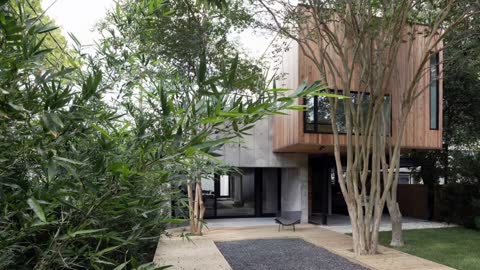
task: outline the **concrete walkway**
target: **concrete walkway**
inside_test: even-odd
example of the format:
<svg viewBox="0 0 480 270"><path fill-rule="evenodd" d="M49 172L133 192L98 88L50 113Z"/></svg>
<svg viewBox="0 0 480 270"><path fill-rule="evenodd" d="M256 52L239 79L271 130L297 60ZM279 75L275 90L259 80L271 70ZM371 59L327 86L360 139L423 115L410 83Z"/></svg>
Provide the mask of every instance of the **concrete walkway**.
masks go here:
<svg viewBox="0 0 480 270"><path fill-rule="evenodd" d="M421 229L432 229L437 228L454 227L458 225L444 223L412 218L408 217L403 217L402 224L402 230ZM320 227L331 230L341 233L351 233L352 229L349 217L342 215L328 215L328 225L319 225ZM380 227L380 231L391 231L391 223L389 215L383 215ZM309 220L314 223L321 224L321 216L312 216Z"/></svg>
<svg viewBox="0 0 480 270"><path fill-rule="evenodd" d="M392 249L384 247L379 248L380 254L367 256L355 256L351 250L352 240L350 236L325 229L309 224L303 224L298 226L296 232L286 229L280 232L277 231L277 226L264 226L237 228L225 228L211 229L206 231L204 236L197 236L191 237L189 241L179 237L179 230L172 232L173 236L169 238L163 237L159 242L154 259L155 263L160 266L167 265L173 265L173 269L232 269L216 246L214 242L254 239L295 238L300 238L317 246L325 248L329 251L370 269L399 270L416 269L431 270L435 269L442 270L453 269L448 267Z"/></svg>
<svg viewBox="0 0 480 270"><path fill-rule="evenodd" d="M214 219L206 219L207 227L211 229L226 228L241 228L246 227L269 226L275 225L274 218L272 217L263 217L259 218L236 218ZM402 227L404 230L417 229L429 229L438 228L453 227L457 225L424 220L407 217L404 217ZM334 231L341 233L351 233L352 231L349 217L344 215L328 215L328 225L318 225L319 227ZM389 216L385 214L382 219L380 231L391 231L391 224ZM310 222L316 224L321 224L321 216L311 216L309 219Z"/></svg>
<svg viewBox="0 0 480 270"><path fill-rule="evenodd" d="M244 227L271 226L275 225L274 217L257 217L253 218L231 218L209 219L206 220L207 227L211 229L213 228L217 229L218 228L233 228Z"/></svg>

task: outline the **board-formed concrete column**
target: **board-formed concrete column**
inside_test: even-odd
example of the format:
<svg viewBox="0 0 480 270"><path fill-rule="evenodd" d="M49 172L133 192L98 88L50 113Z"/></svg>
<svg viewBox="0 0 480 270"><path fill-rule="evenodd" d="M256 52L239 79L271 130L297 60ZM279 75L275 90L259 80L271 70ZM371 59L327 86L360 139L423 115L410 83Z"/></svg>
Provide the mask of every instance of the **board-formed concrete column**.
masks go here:
<svg viewBox="0 0 480 270"><path fill-rule="evenodd" d="M299 172L297 180L298 181L300 182L300 190L301 210L302 210L301 223L308 223L309 210L308 197L308 162L303 166L299 168Z"/></svg>
<svg viewBox="0 0 480 270"><path fill-rule="evenodd" d="M304 166L293 168L283 168L282 170L281 205L282 211L302 211L301 223L308 223L308 168L306 164Z"/></svg>

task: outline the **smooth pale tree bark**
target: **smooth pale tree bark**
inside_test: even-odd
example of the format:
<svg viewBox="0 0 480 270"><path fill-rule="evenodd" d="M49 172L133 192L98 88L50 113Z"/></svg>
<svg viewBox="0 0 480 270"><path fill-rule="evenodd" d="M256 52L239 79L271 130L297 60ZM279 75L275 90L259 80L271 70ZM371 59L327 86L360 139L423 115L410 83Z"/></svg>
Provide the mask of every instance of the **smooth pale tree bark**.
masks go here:
<svg viewBox="0 0 480 270"><path fill-rule="evenodd" d="M198 204L198 208L197 225L196 230L200 235L202 232L202 230L204 222L205 207L202 194L202 189L200 179L198 179L196 183L197 197Z"/></svg>
<svg viewBox="0 0 480 270"><path fill-rule="evenodd" d="M400 211L398 202L395 202L391 201L393 202L388 202L387 205L389 212L391 220L392 228L392 234L391 239L390 246L397 247L403 246L405 244L402 235L402 215Z"/></svg>
<svg viewBox="0 0 480 270"><path fill-rule="evenodd" d="M390 246L397 247L402 247L405 243L403 239L402 232L402 216L399 205L397 201L397 192L399 173L399 167L397 167L394 182L392 186L390 194L388 194L387 199L387 206L389 213L391 221L392 228L392 232Z"/></svg>
<svg viewBox="0 0 480 270"><path fill-rule="evenodd" d="M261 24L267 28L277 32L284 37L296 41L302 54L317 68L321 83L330 88L333 93L351 97L354 90L356 94L356 102L350 97L341 101L330 97L330 114L334 141L333 145L339 185L347 206L352 227L353 249L356 255L377 254L379 230L383 211L386 203L392 218L394 233L393 245L403 244L401 232L401 215L396 196L398 180L401 144L408 116L415 101L426 89L419 89L419 82L427 73L430 56L438 50L437 46L448 31L471 14L467 12L459 16L457 20L447 26L443 24L454 4L454 0L446 1L442 7L435 7L433 14L425 15L419 8L428 8L429 1L400 0L396 1L324 1L308 0L302 1L303 5L292 5L287 1L259 0L259 8L269 15L268 22ZM417 65L409 68L413 78L404 84L403 88L388 89L396 65L399 49L405 42L408 47L408 59L416 57ZM387 129L385 113L385 96L393 92L399 90L401 99L393 101L400 104L400 113L393 124L396 130L396 137L392 137ZM429 27L424 31L411 24L410 20L415 17L427 19ZM339 123L345 126L342 136L346 136L346 143L340 145ZM421 46L414 42L420 36L424 41ZM344 115L337 115L337 109L343 107ZM347 159L344 165L342 162L342 155ZM412 55L413 49L417 55Z"/></svg>
<svg viewBox="0 0 480 270"><path fill-rule="evenodd" d="M204 222L205 207L203 198L202 193L201 180L197 179L194 184L195 184L195 190L193 190L193 185L192 181L188 181L187 186L188 197L189 219L190 229L190 233L196 235L201 235Z"/></svg>
<svg viewBox="0 0 480 270"><path fill-rule="evenodd" d="M187 181L187 189L188 203L189 217L189 221L191 233L195 233L194 228L195 230L195 225L194 206L194 198L192 186L192 182L191 181Z"/></svg>

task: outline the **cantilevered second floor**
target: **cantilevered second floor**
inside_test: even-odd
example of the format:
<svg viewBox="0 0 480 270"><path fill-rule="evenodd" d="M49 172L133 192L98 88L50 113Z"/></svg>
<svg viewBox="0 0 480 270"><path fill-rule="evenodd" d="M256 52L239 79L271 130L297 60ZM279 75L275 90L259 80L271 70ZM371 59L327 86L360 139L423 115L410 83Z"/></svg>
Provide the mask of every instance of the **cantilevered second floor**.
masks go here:
<svg viewBox="0 0 480 270"><path fill-rule="evenodd" d="M272 133L273 152L305 153L333 153L334 140L331 123L328 99L317 96L298 99L298 104L303 104L307 106L307 111L291 111L286 115L273 116ZM443 91L442 78L442 63L443 57L441 41L430 53L430 61L424 66L424 70L414 92L418 95L408 116L401 144L403 149L438 149L442 147L442 95ZM402 44L399 49L393 71L388 83L389 90L385 98L386 105L385 113L390 131L391 138L397 138L399 130L398 126L402 108L401 102L404 91L412 80L415 72L421 64L421 55L425 46L426 38L420 35L418 37ZM290 50L284 55L282 69L285 76L284 80L279 83L279 87L295 89L305 81L310 83L320 79L320 73L311 60L303 52L293 41ZM339 141L340 145L346 145L346 135L340 134ZM339 117L339 133L345 132L341 124L343 118ZM415 25L416 31L420 32L427 26ZM327 85L333 89L342 89L337 85ZM355 86L351 88L354 93Z"/></svg>

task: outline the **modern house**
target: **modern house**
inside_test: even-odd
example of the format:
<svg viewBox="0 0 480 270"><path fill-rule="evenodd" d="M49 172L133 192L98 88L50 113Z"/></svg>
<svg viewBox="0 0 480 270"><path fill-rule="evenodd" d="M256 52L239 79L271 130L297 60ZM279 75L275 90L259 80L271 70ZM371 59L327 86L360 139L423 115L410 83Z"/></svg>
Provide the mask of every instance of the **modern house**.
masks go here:
<svg viewBox="0 0 480 270"><path fill-rule="evenodd" d="M252 131L252 135L244 138L244 143L232 144L223 148L223 158L229 164L238 168L240 173L219 176L219 181L208 180L202 185L205 192L206 218L223 217L251 217L272 216L280 210L302 210L302 223L321 219L324 224L328 214L348 214L344 200L339 188L333 156L333 137L329 115L321 105L328 102L321 97L298 98L298 104L304 104L309 107L305 112L289 110L288 115L280 115L267 118L259 122ZM431 52L430 63L424 68L429 69L422 77L418 86L419 95L409 115L401 146L403 152L411 150L438 149L442 148L442 49L440 42L435 51ZM284 55L282 68L286 76L277 86L283 88L295 89L304 81L313 82L321 77L311 61L306 57L294 42L289 51ZM391 78L389 88L403 89L404 84L411 80L414 67L418 66L420 60L415 55L425 41L421 36L402 45L397 56L397 64ZM390 106L386 112L389 116L392 137L398 136L397 125L401 107L401 92L392 90L386 100ZM346 135L340 135L340 145L346 145ZM405 184L411 180L402 180ZM419 28L427 26L414 25Z"/></svg>

